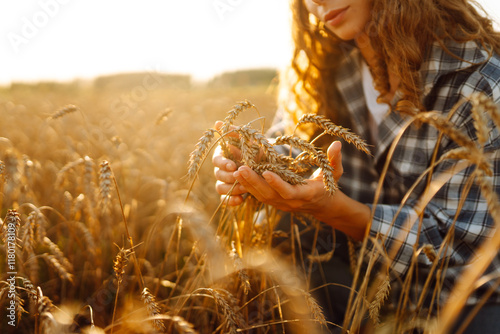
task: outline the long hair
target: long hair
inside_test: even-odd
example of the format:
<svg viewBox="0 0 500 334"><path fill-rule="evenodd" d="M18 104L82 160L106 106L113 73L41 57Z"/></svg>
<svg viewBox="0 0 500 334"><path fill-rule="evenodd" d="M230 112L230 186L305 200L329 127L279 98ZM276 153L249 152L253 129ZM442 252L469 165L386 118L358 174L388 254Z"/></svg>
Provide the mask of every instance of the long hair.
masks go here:
<svg viewBox="0 0 500 334"><path fill-rule="evenodd" d="M399 77L402 97L395 110L405 113L414 113L423 110L421 99L421 82L419 70L426 54L434 42L438 42L448 52L444 43L447 38L459 42L475 41L491 54L500 52L500 34L493 29L492 21L480 13L481 7L473 1L465 0L372 0L371 7L372 16L365 28L365 32L374 48L376 56L376 65L372 70L375 86L379 93L379 101L389 103L383 98L390 92L389 70ZM291 0L292 20L292 33L294 45L294 52L288 74L292 74L282 80L291 94L285 108L294 119L303 113L314 113L326 115L339 124L349 126L344 104L336 87L333 78L343 57L343 51L349 42L342 41L324 27L322 23L312 17L307 10L302 0Z"/></svg>

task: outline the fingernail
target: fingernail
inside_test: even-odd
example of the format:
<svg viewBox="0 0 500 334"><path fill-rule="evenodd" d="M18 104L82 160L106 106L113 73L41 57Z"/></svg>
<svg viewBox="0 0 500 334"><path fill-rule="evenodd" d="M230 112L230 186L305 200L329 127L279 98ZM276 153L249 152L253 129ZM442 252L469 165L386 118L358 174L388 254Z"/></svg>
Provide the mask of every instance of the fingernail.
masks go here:
<svg viewBox="0 0 500 334"><path fill-rule="evenodd" d="M235 171L233 174L233 177L238 178L240 176L240 172L239 171Z"/></svg>
<svg viewBox="0 0 500 334"><path fill-rule="evenodd" d="M226 164L226 169L229 171L235 171L236 169L234 165L235 164L229 163Z"/></svg>
<svg viewBox="0 0 500 334"><path fill-rule="evenodd" d="M239 171L238 171L243 178L247 178L249 175L248 171L244 170L246 169L241 169L240 167Z"/></svg>

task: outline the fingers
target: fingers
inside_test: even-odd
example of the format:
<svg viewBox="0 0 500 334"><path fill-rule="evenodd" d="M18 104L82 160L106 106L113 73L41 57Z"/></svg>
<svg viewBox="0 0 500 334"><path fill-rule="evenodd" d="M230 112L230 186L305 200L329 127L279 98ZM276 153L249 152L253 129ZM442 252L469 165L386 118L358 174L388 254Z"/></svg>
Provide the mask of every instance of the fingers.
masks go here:
<svg viewBox="0 0 500 334"><path fill-rule="evenodd" d="M240 195L234 196L221 195L221 202L225 204L226 205L233 206L237 206L243 203L243 196Z"/></svg>
<svg viewBox="0 0 500 334"><path fill-rule="evenodd" d="M278 175L269 171L265 171L262 175L268 184L285 200L295 198L296 194L297 188L281 179Z"/></svg>
<svg viewBox="0 0 500 334"><path fill-rule="evenodd" d="M335 179L336 180L340 179L343 173L342 158L341 150L342 146L341 142L337 141L334 141L329 147L327 152L329 161L330 161L330 165L334 168L334 172L333 175Z"/></svg>
<svg viewBox="0 0 500 334"><path fill-rule="evenodd" d="M247 166L242 166L233 174L235 178L247 191L251 193L260 201L264 201L265 198L270 195L273 190L260 176Z"/></svg>
<svg viewBox="0 0 500 334"><path fill-rule="evenodd" d="M238 183L239 184L221 182L222 181L217 181L216 184L216 190L218 194L223 195L229 194L232 195L239 195L243 194L247 192L246 188L242 185Z"/></svg>

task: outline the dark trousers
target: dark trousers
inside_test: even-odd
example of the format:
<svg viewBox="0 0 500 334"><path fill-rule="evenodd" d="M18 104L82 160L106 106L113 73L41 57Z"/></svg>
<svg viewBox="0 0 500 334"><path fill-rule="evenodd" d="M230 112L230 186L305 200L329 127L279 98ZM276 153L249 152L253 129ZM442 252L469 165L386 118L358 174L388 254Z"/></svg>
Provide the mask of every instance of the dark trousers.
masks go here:
<svg viewBox="0 0 500 334"><path fill-rule="evenodd" d="M334 230L329 226L321 223L319 231L310 222L295 218L294 214L284 213L276 229L286 232L290 236L290 228L293 224L297 225L300 235L300 250L296 239L294 254L297 266L303 273L305 277L310 276L310 283L309 290L322 308L327 321L342 326L350 293L353 277L350 271L348 245L347 237L342 233ZM280 237L273 240L274 247L284 253L292 254L291 241L289 237ZM325 254L333 250L334 253L330 260L325 262L311 261L309 254ZM329 333L339 332L339 327L332 325L329 329Z"/></svg>

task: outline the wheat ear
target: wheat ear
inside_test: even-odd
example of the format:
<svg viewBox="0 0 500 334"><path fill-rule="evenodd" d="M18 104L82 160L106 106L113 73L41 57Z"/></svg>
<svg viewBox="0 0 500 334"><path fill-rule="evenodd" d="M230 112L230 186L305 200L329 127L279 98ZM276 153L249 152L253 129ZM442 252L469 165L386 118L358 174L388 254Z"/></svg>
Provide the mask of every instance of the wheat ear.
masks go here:
<svg viewBox="0 0 500 334"><path fill-rule="evenodd" d="M289 136L281 136L276 138L275 145L285 145L287 144L298 148L305 152L309 153L316 163L321 169L323 173L323 179L325 187L327 191L330 195L334 194L338 187L335 180L333 176L334 171L325 153L321 151L316 149L313 145L297 137Z"/></svg>
<svg viewBox="0 0 500 334"><path fill-rule="evenodd" d="M117 281L117 290L115 296L115 301L113 311L111 326L111 333L113 333L114 327L114 322L116 314L116 310L117 306L120 287L123 280L123 277L125 273L125 268L128 263L128 258L132 250L119 247L119 251L113 263L113 269L115 273Z"/></svg>
<svg viewBox="0 0 500 334"><path fill-rule="evenodd" d="M80 109L76 106L71 104L69 104L60 109L50 116L49 119L55 119L60 118L68 114L78 111Z"/></svg>
<svg viewBox="0 0 500 334"><path fill-rule="evenodd" d="M322 309L317 302L315 298L312 297L310 293L304 291L304 295L306 300L306 303L314 319L323 326L327 327L327 322L324 314Z"/></svg>
<svg viewBox="0 0 500 334"><path fill-rule="evenodd" d="M390 283L390 278L388 273L382 281L381 279L381 283L378 288L374 299L369 306L369 313L370 317L375 324L379 324L380 322L379 315L380 317L380 310L385 301L389 295L390 289L391 288Z"/></svg>
<svg viewBox="0 0 500 334"><path fill-rule="evenodd" d="M156 301L156 298L151 293L147 287L145 287L142 292L141 294L141 298L145 304L148 312L152 317L158 316L160 313L160 308ZM155 329L161 332L165 332L166 328L162 320L158 319L153 319L153 325Z"/></svg>
<svg viewBox="0 0 500 334"><path fill-rule="evenodd" d="M168 108L163 111L163 112L159 114L155 122L156 125L158 125L165 121L166 121L173 111L171 108Z"/></svg>
<svg viewBox="0 0 500 334"><path fill-rule="evenodd" d="M197 173L200 167L203 160L211 146L210 145L215 135L216 131L215 129L207 129L197 143L194 151L190 155L188 171L186 178L189 180L193 180Z"/></svg>
<svg viewBox="0 0 500 334"><path fill-rule="evenodd" d="M299 120L296 126L296 128L303 124L312 123L317 125L324 130L325 133L334 136L341 138L347 142L354 145L358 149L370 155L370 152L365 141L355 134L348 129L341 126L336 125L323 115L309 114L304 114Z"/></svg>

